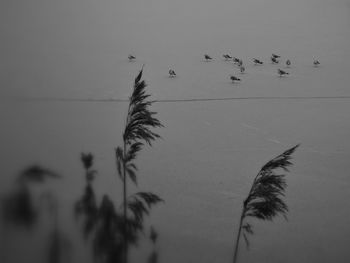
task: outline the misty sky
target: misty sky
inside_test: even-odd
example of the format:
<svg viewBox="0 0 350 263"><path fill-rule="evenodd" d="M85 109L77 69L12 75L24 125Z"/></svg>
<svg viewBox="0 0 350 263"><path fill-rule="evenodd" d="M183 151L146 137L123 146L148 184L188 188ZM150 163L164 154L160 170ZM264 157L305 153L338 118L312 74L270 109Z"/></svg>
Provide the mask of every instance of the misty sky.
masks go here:
<svg viewBox="0 0 350 263"><path fill-rule="evenodd" d="M57 96L61 97L80 96L82 90L94 93L90 90L105 88L110 89L125 85L118 61L124 60L129 52L143 58L145 63L160 60L170 62L179 57L199 57L203 52L219 56L227 50L246 56L266 56L273 50L302 58L307 54L311 57L322 57L327 50L330 55L341 58L348 55L349 29L349 6L346 1L311 0L307 1L245 0L196 1L130 0L115 1L109 0L98 1L84 0L43 1L45 0L17 1L6 0L1 2L1 16L0 20L1 36L1 86L12 94L28 96Z"/></svg>

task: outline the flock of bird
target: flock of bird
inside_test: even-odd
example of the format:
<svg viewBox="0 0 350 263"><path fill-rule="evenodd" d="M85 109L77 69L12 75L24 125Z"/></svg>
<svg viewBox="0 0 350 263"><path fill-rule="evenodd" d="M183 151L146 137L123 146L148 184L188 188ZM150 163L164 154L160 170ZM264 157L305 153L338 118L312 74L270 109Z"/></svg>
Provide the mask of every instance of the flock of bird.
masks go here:
<svg viewBox="0 0 350 263"><path fill-rule="evenodd" d="M234 64L238 66L241 74L245 74L245 68L243 62L243 60L235 57L233 57L228 54L224 54L223 57L226 61L233 61ZM271 57L270 58L272 64L279 64L280 62L279 58L282 56L278 55L272 53ZM286 71L279 68L278 68L277 72L280 78L281 77L289 74L290 73ZM232 83L239 82L242 80L234 75L230 75L230 80L231 78ZM251 59L253 60L254 65L262 65L265 63L260 60L256 58ZM169 69L169 77L173 78L177 76L174 70L173 69ZM213 60L213 58L207 54L204 54L204 58L206 62ZM321 63L317 60L314 60L313 63L314 67L318 67ZM291 67L291 62L288 58L285 62L287 68ZM128 56L129 61L133 61L137 58L136 57L132 55Z"/></svg>

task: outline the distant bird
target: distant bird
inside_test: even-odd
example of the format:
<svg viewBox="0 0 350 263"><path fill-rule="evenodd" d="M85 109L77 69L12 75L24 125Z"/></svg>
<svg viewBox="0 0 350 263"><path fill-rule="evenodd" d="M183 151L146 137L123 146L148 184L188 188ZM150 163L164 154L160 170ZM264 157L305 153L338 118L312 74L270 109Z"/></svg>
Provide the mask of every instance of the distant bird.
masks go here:
<svg viewBox="0 0 350 263"><path fill-rule="evenodd" d="M264 63L258 59L254 58L253 57L253 63L254 61L255 65L259 64L261 65Z"/></svg>
<svg viewBox="0 0 350 263"><path fill-rule="evenodd" d="M222 56L226 59L224 60L229 60L233 58L229 55L227 54L225 54Z"/></svg>
<svg viewBox="0 0 350 263"><path fill-rule="evenodd" d="M289 59L285 61L287 62L286 63L286 64L288 68L291 64L291 61Z"/></svg>
<svg viewBox="0 0 350 263"><path fill-rule="evenodd" d="M280 77L284 76L285 75L289 75L289 73L280 69L278 69L278 73Z"/></svg>
<svg viewBox="0 0 350 263"><path fill-rule="evenodd" d="M238 65L239 65L239 62L240 64L242 60L238 58L234 57L233 58L233 62Z"/></svg>
<svg viewBox="0 0 350 263"><path fill-rule="evenodd" d="M132 55L128 55L129 62L130 61L132 61L136 59L136 57Z"/></svg>
<svg viewBox="0 0 350 263"><path fill-rule="evenodd" d="M233 84L235 81L240 81L242 80L238 78L232 75L231 74L230 78L232 81Z"/></svg>
<svg viewBox="0 0 350 263"><path fill-rule="evenodd" d="M272 57L277 58L275 59L280 58L280 55L277 55L272 53Z"/></svg>
<svg viewBox="0 0 350 263"><path fill-rule="evenodd" d="M176 77L176 74L174 70L170 69L169 72L169 77Z"/></svg>
<svg viewBox="0 0 350 263"><path fill-rule="evenodd" d="M207 62L208 61L213 59L209 56L209 55L205 54L204 56Z"/></svg>
<svg viewBox="0 0 350 263"><path fill-rule="evenodd" d="M245 71L245 68L242 64L240 67L240 71L242 75Z"/></svg>
<svg viewBox="0 0 350 263"><path fill-rule="evenodd" d="M279 62L276 57L272 56L271 57L271 62L274 64L278 64Z"/></svg>
<svg viewBox="0 0 350 263"><path fill-rule="evenodd" d="M321 63L317 60L313 60L315 61L313 63L315 67L318 67L320 64Z"/></svg>

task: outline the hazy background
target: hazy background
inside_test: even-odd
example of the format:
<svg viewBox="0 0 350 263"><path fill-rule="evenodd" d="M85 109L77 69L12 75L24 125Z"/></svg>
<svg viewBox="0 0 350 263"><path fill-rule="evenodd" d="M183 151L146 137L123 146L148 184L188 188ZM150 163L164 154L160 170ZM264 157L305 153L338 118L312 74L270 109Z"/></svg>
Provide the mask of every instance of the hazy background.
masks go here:
<svg viewBox="0 0 350 263"><path fill-rule="evenodd" d="M120 184L116 177L113 149L120 144L127 104L123 102L104 102L64 101L64 99L125 99L129 97L134 77L145 63L144 76L154 99L253 98L223 101L179 102L157 102L154 107L165 127L159 131L163 139L141 153L139 160L139 189L155 191L167 202L153 210L150 221L159 231L160 262L188 262L219 263L230 262L233 252L233 242L242 202L256 173L266 161L297 143L303 144L295 154L294 166L288 176L287 200L290 210L288 221L278 219L273 223L256 223L250 251L241 246L240 262L348 262L350 199L348 163L350 155L349 129L350 35L350 2L345 0L258 0L224 1L104 0L20 1L2 0L0 6L0 121L0 158L1 162L0 193L6 192L16 174L25 166L34 163L43 164L65 176L58 186L62 204L62 222L67 225L67 233L77 236L71 223L70 206L83 191L83 170L79 162L80 152L92 151L96 156L96 168L100 171L95 185L100 193L107 191L120 201ZM247 73L241 76L243 83L232 85L228 75L239 72L236 67L222 59L224 52L243 59ZM277 67L268 62L271 53L282 54L282 61L292 60L291 75L285 78L276 77ZM149 247L141 245L132 255L133 262L143 262ZM78 261L88 258L80 247L73 256ZM267 62L264 66L255 66L250 62L254 56ZM179 76L173 79L168 78L168 68L173 68ZM20 262L29 262L19 253L12 256ZM17 98L45 98L38 101L18 101ZM207 63L202 60L206 52L215 60ZM321 66L315 69L312 64L314 58L320 59ZM128 62L128 53L136 56L136 62ZM256 97L282 97L286 99L256 99ZM334 97L306 99L300 97Z"/></svg>

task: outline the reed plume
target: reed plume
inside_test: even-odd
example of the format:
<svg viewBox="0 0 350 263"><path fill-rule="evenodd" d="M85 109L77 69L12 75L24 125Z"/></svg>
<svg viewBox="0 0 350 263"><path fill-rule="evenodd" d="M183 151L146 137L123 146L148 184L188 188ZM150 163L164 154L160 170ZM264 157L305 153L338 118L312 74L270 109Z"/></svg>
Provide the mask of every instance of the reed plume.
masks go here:
<svg viewBox="0 0 350 263"><path fill-rule="evenodd" d="M254 234L252 224L245 221L248 217L250 217L258 219L271 221L275 216L280 215L284 216L285 218L289 208L282 198L284 197L287 185L284 173L276 173L276 171L283 170L284 172L288 172L288 167L292 165L291 160L291 156L299 145L296 145L271 160L264 165L255 177L248 195L244 201L239 224L238 232L235 245L233 261L235 263L237 262L238 251L240 238L242 233L247 246L249 248L249 241L248 236Z"/></svg>
<svg viewBox="0 0 350 263"><path fill-rule="evenodd" d="M123 183L123 207L124 229L124 240L125 244L124 251L124 262L127 262L128 246L128 209L132 212L135 220L140 222L143 218L139 216L148 213L148 207L162 200L158 196L152 193L138 193L128 200L127 188L128 178L135 184L137 184L137 168L135 161L137 155L141 150L145 143L151 146L151 142L161 137L158 134L152 131L152 128L163 127L159 120L155 116L156 112L152 112L149 108L154 101L147 100L151 96L146 93L146 84L144 80L141 80L143 72L143 67L135 79L132 93L130 97L123 135L123 147L117 147L115 151L116 155L116 160L118 173Z"/></svg>

